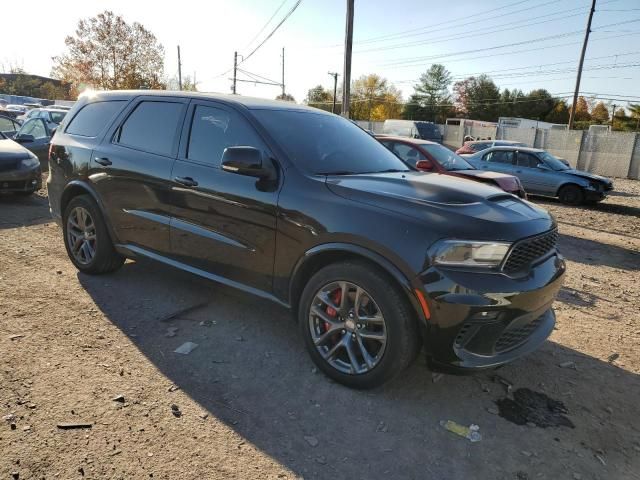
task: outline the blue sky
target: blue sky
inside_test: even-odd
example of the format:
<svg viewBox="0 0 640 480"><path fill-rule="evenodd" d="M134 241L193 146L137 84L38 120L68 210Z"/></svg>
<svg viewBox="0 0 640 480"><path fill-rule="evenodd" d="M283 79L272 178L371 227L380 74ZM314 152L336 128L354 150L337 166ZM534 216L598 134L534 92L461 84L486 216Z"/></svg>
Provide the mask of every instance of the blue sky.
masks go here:
<svg viewBox="0 0 640 480"><path fill-rule="evenodd" d="M552 93L566 95L572 91L590 0L499 0L491 1L457 0L453 2L414 0L355 0L353 76L377 72L401 89L405 100L412 93L414 81L433 63L443 63L457 80L470 74L489 73L500 87L530 89L545 88ZM109 9L124 16L127 21L138 21L154 32L166 50L166 73L173 76L177 71L176 44L182 45L183 75L196 73L200 90L229 92L233 51L245 56L263 39L294 4L296 0L216 0L207 2L183 0L164 9L159 2L112 0L95 1L67 0L63 9L57 2L43 2L30 13L30 25L48 25L45 36L25 35L23 22L5 22L2 27L7 37L20 39L5 45L0 55L0 62L21 64L30 72L46 75L51 71L51 56L64 51L64 36L73 31L78 19ZM281 73L281 47L286 49L286 90L301 102L308 89L317 84L332 85L328 70L342 73L345 12L346 0L302 0L300 6L282 26L241 68L258 75L279 81ZM581 88L585 92L640 102L640 0L598 0ZM280 91L279 87L240 83L237 90L244 95L275 97ZM271 23L251 42L278 8L281 7Z"/></svg>

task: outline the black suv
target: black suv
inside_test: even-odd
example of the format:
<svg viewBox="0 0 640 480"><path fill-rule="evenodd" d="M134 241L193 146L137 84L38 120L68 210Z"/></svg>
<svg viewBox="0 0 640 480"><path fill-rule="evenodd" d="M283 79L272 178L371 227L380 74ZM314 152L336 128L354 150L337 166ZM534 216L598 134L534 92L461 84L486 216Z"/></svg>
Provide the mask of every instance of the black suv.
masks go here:
<svg viewBox="0 0 640 480"><path fill-rule="evenodd" d="M119 269L126 258L146 257L278 302L292 309L310 355L319 368L335 380L352 387L367 388L382 384L406 367L423 347L432 368L461 373L501 365L537 348L551 333L556 319L551 306L563 280L566 265L556 249L557 232L555 222L546 211L516 197L480 183L442 175L412 171L375 139L340 116L294 104L233 96L172 92L99 92L79 99L52 139L48 188L52 214L60 221L69 258L80 271L94 275Z"/></svg>

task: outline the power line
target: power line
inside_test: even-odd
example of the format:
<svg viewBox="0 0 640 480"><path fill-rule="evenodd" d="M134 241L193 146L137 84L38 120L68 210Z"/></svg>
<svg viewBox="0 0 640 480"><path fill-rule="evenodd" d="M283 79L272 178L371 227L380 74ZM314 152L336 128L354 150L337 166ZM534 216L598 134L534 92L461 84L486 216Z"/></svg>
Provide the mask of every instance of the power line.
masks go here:
<svg viewBox="0 0 640 480"><path fill-rule="evenodd" d="M269 19L258 32L247 44L244 48L248 48L265 29L270 23L277 14L288 0L283 0L282 2L273 14Z"/></svg>
<svg viewBox="0 0 640 480"><path fill-rule="evenodd" d="M239 64L241 64L248 60L251 56L267 42L279 28L293 13L297 9L300 4L302 0L297 0L293 6L287 13L284 17L275 27L264 39L261 43L246 56L242 60Z"/></svg>
<svg viewBox="0 0 640 480"><path fill-rule="evenodd" d="M533 26L547 23L565 20L574 17L584 15L581 11L577 13L560 17L556 15L561 14L582 9L571 8L571 9L531 18L519 21L525 24L514 24L514 22L509 22L488 27L484 27L474 30L466 31L463 35L457 34L440 37L429 38L407 43L404 43L382 47L371 48L357 51L359 53L365 53L403 48L428 44L440 43L455 40L473 37L480 33L485 35ZM543 18L552 16L555 18L534 22L530 21Z"/></svg>
<svg viewBox="0 0 640 480"><path fill-rule="evenodd" d="M394 66L401 65L406 63L427 60L438 59L467 54L499 49L513 46L517 46L541 42L552 39L568 37L584 33L582 29L548 36L540 37L513 43L498 45L477 49L462 51L419 57L411 57L396 61L387 63L388 66ZM640 22L640 18L604 25L599 28L603 28L631 23Z"/></svg>

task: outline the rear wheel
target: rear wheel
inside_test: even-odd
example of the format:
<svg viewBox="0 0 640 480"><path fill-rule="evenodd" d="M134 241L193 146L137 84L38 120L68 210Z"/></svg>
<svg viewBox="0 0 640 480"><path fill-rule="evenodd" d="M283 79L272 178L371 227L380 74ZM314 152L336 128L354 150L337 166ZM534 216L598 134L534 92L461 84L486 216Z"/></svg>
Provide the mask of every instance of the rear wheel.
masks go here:
<svg viewBox="0 0 640 480"><path fill-rule="evenodd" d="M89 195L80 195L71 199L65 210L63 218L63 227L66 250L71 261L80 271L90 274L98 274L112 272L121 267L125 260L123 256L118 254L115 250L102 215L94 200Z"/></svg>
<svg viewBox="0 0 640 480"><path fill-rule="evenodd" d="M414 312L402 292L381 272L367 264L354 262L329 265L318 272L310 279L304 290L299 307L299 324L308 350L315 364L327 375L340 383L353 388L373 388L388 381L408 366L418 353L420 346L420 339Z"/></svg>
<svg viewBox="0 0 640 480"><path fill-rule="evenodd" d="M570 205L580 205L584 200L584 195L583 191L579 186L575 185L566 185L560 189L559 194L559 198L561 202Z"/></svg>

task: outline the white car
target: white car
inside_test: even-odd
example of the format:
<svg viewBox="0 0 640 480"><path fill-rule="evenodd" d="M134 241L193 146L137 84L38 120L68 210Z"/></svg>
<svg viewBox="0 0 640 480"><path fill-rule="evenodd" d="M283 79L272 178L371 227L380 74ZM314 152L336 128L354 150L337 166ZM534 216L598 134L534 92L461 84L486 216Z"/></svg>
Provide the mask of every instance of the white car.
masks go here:
<svg viewBox="0 0 640 480"><path fill-rule="evenodd" d="M46 121L50 128L54 128L58 126L63 120L68 112L67 110L50 108L35 108L18 117L18 120L25 122L30 119L37 118L41 118Z"/></svg>

